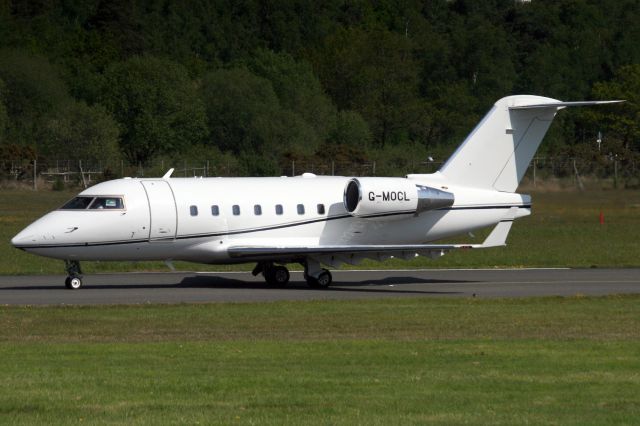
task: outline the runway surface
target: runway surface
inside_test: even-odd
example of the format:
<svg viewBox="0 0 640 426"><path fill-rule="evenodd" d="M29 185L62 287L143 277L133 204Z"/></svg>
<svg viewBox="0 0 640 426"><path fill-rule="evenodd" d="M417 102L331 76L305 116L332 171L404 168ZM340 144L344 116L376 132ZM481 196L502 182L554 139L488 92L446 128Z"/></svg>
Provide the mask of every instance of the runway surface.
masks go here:
<svg viewBox="0 0 640 426"><path fill-rule="evenodd" d="M338 299L352 299L398 297L504 297L640 294L640 269L518 269L514 270L395 270L373 271L333 271L334 283L328 290L314 290L307 287L300 272L292 272L290 285L286 288L268 288L261 277L254 277L249 273L139 273L86 275L83 289L75 291L64 289L64 276L0 276L0 305L37 305L50 304L59 305L170 303L237 302L251 302Z"/></svg>

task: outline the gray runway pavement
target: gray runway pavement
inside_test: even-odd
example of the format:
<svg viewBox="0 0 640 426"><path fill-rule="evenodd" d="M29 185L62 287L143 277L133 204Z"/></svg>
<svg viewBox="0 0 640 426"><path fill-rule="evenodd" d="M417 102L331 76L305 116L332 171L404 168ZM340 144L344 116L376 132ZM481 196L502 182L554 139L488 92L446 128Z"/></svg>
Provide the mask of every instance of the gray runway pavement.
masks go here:
<svg viewBox="0 0 640 426"><path fill-rule="evenodd" d="M191 303L216 302L252 302L290 300L354 299L392 297L509 297L630 294L640 294L640 269L520 269L516 270L395 270L373 271L334 271L334 284L329 290L312 290L304 284L302 273L293 272L290 286L284 289L268 288L261 277L254 277L249 273L139 273L86 275L83 289L75 291L64 289L64 276L0 276L0 305L91 304Z"/></svg>

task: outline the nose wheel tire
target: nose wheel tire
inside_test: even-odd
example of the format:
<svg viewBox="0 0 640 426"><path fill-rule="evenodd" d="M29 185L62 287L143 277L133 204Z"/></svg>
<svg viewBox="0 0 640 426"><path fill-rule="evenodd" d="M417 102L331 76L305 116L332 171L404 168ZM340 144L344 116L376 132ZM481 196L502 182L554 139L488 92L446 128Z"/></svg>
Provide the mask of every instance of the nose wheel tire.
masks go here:
<svg viewBox="0 0 640 426"><path fill-rule="evenodd" d="M321 273L317 277L313 277L308 275L305 277L307 281L308 286L312 288L325 289L331 285L332 281L332 276L329 270L323 269Z"/></svg>
<svg viewBox="0 0 640 426"><path fill-rule="evenodd" d="M76 290L82 287L82 280L80 277L74 276L70 276L65 279L65 285L67 289Z"/></svg>
<svg viewBox="0 0 640 426"><path fill-rule="evenodd" d="M65 260L65 268L68 275L65 281L65 287L68 289L76 290L82 287L82 273L79 261L75 260Z"/></svg>
<svg viewBox="0 0 640 426"><path fill-rule="evenodd" d="M269 268L264 271L264 276L266 281L269 286L278 287L283 287L287 285L290 278L290 274L287 268L283 266L274 266Z"/></svg>

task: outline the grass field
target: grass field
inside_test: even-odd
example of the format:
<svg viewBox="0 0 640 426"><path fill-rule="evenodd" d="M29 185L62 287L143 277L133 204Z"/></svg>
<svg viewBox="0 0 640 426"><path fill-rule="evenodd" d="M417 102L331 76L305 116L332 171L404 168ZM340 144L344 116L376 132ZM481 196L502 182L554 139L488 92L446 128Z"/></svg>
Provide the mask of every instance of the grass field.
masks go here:
<svg viewBox="0 0 640 426"><path fill-rule="evenodd" d="M524 267L529 266L552 267L560 266L583 267L619 267L640 266L640 199L640 190L595 190L582 192L561 192L533 193L533 215L515 222L508 240L508 247L502 248L451 253L438 260L419 258L411 261L393 260L381 263L368 262L363 266L380 268L451 267ZM29 223L48 211L57 207L75 194L68 192L1 190L2 202L0 206L0 274L63 273L62 262L37 257L14 249L9 242L12 237ZM82 267L86 272L158 270L168 270L162 262L114 263L85 262ZM178 270L208 270L251 269L252 264L232 267L188 264L176 262ZM476 232L475 239L465 235L458 241L481 242L489 230ZM600 210L605 215L605 225L598 224Z"/></svg>
<svg viewBox="0 0 640 426"><path fill-rule="evenodd" d="M0 308L0 424L142 423L147 424L426 424L636 424L640 423L640 300L637 296L599 298L555 298L512 300L440 299L392 299L373 301L96 307Z"/></svg>
<svg viewBox="0 0 640 426"><path fill-rule="evenodd" d="M640 424L640 296L580 297L567 298L537 298L510 300L438 299L427 298L344 301L82 307L9 307L0 305L0 424L363 424ZM376 267L597 266L640 266L639 224L640 191L598 191L584 193L559 192L534 194L534 215L515 223L507 248L450 254L436 261L421 259L371 264ZM72 193L3 191L0 212L0 274L62 273L61 262L30 256L9 246L9 239L31 221L71 197ZM86 272L166 268L160 263L85 263ZM212 267L179 263L182 269L208 269ZM600 210L605 214L605 225L597 224ZM478 232L474 241L481 241L486 232Z"/></svg>

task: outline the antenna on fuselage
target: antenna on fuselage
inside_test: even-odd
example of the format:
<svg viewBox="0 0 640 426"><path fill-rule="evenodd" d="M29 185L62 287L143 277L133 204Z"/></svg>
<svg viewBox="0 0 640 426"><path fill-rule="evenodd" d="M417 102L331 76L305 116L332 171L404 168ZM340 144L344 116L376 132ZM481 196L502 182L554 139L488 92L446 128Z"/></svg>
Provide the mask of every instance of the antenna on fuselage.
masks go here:
<svg viewBox="0 0 640 426"><path fill-rule="evenodd" d="M165 179L169 179L171 176L174 170L174 168L169 169L165 174L164 174L162 178Z"/></svg>

